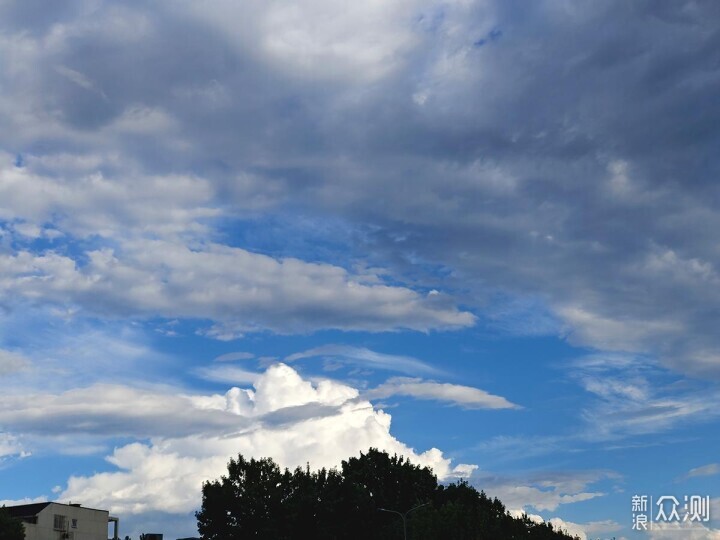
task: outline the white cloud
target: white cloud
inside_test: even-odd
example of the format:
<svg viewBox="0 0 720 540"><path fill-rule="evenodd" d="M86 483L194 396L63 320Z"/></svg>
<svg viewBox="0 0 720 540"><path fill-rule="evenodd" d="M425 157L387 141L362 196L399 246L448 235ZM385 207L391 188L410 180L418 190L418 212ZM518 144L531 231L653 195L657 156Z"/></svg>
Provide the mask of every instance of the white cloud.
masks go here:
<svg viewBox="0 0 720 540"><path fill-rule="evenodd" d="M315 385L302 379L296 371L284 364L277 364L268 369L265 376L259 379L255 385L256 393L254 401L256 411L262 413L276 411L286 407L303 405L316 402L326 405L339 406L358 396L358 392L353 388L327 380L321 380Z"/></svg>
<svg viewBox="0 0 720 540"><path fill-rule="evenodd" d="M6 499L0 500L0 507L5 506L11 506L29 504L43 502L47 502L47 497L40 496L40 497L31 498L13 499Z"/></svg>
<svg viewBox="0 0 720 540"><path fill-rule="evenodd" d="M0 396L0 424L8 429L41 436L63 436L71 433L98 436L131 436L138 437L187 435L198 431L223 432L231 428L238 429L244 423L231 412L197 406L192 396L168 393L166 389L159 388L155 390L133 388L122 385L94 384L88 387L72 389L58 394L24 393Z"/></svg>
<svg viewBox="0 0 720 540"><path fill-rule="evenodd" d="M247 384L255 382L259 378L259 373L247 370L234 366L213 366L194 369L194 373L205 380L235 384Z"/></svg>
<svg viewBox="0 0 720 540"><path fill-rule="evenodd" d="M51 222L61 231L83 237L96 234L108 237L125 236L142 233L161 235L207 231L199 221L220 215L220 211L212 205L216 190L207 180L191 175L146 175L127 168L121 179L106 176L101 171L101 166L112 167L114 163L106 163L102 156L71 156L64 154L37 158L26 156L27 165L21 168L14 165L15 157L0 152L0 219L26 221L25 228ZM83 172L58 170L58 165L91 167ZM50 166L57 177L42 173L44 166Z"/></svg>
<svg viewBox="0 0 720 540"><path fill-rule="evenodd" d="M608 439L654 433L670 429L682 422L700 422L712 420L718 415L718 399L714 390L697 382L686 388L673 383L666 383L669 372L652 360L641 356L614 354L591 355L573 362L570 368L570 377L579 382L584 389L595 396L581 412L587 426L585 437L594 440Z"/></svg>
<svg viewBox="0 0 720 540"><path fill-rule="evenodd" d="M164 135L174 128L177 130L178 126L172 117L166 112L161 109L141 106L130 106L117 118L106 129L124 134Z"/></svg>
<svg viewBox="0 0 720 540"><path fill-rule="evenodd" d="M408 396L418 399L426 399L446 402L466 408L473 409L516 409L520 406L509 402L506 398L492 394L477 388L461 385L446 383L441 383L414 378L396 377L388 380L379 386L366 392L363 396L369 399L379 399L394 396Z"/></svg>
<svg viewBox="0 0 720 540"><path fill-rule="evenodd" d="M705 286L711 287L720 283L720 278L710 262L696 258L684 258L671 249L663 249L657 246L652 252L648 253L644 261L641 269L644 274L665 274L673 280L690 282L699 280L707 285Z"/></svg>
<svg viewBox="0 0 720 540"><path fill-rule="evenodd" d="M78 316L66 307L65 311L43 308L35 309L15 309L10 313L0 314L0 342L13 342L23 353L20 365L13 354L14 367L25 366L4 373L6 385L1 399L10 399L42 393L59 393L104 382L122 383L137 382L137 374L140 369L147 379L152 380L167 364L170 358L148 347L146 335L133 324L125 322L91 322Z"/></svg>
<svg viewBox="0 0 720 540"><path fill-rule="evenodd" d="M680 321L671 318L663 319L659 316L653 320L642 318L625 318L607 317L584 308L568 305L557 307L557 313L568 325L568 337L573 343L584 344L589 343L601 350L614 351L641 352L647 348L647 344L659 335L676 334L685 330Z"/></svg>
<svg viewBox="0 0 720 540"><path fill-rule="evenodd" d="M214 244L204 244L192 249L184 244L162 240L135 239L126 241L119 253L109 248L86 252L87 262L82 265L70 257L52 252L37 255L24 250L13 255L0 255L0 290L6 294L39 302L77 305L94 315L209 319L217 323L213 331L226 335L269 329L281 333L304 332L327 328L374 331L409 329L425 331L437 328L463 328L475 323L472 313L461 311L440 295L425 296L405 287L369 283L339 267L287 258L280 260L241 249Z"/></svg>
<svg viewBox="0 0 720 540"><path fill-rule="evenodd" d="M154 437L149 444L133 443L116 449L108 459L119 471L71 477L64 492L59 496L60 500L92 500L95 504L120 514L136 514L151 511L182 513L199 508L202 481L219 477L225 472L228 459L238 453L254 457L270 456L282 466L295 467L309 462L312 468L338 466L341 460L372 447L403 455L419 465L431 467L440 478L465 474L473 467L462 464L455 467L435 448L419 454L390 435L390 416L357 397L357 390L331 381L323 381L314 385L304 380L289 366L279 364L269 368L255 384L255 391L232 390L225 396L212 396L196 399L192 407L186 400L181 409L171 405L179 416L178 421L201 412L231 413L237 420L236 430L230 426L222 437L210 432L179 437ZM284 422L276 425L267 420L284 413ZM117 414L128 414L115 403ZM316 414L321 408L326 414Z"/></svg>
<svg viewBox="0 0 720 540"><path fill-rule="evenodd" d="M691 469L686 475L688 478L704 476L711 476L715 475L720 474L720 463L711 463L703 466Z"/></svg>
<svg viewBox="0 0 720 540"><path fill-rule="evenodd" d="M581 540L588 540L588 538L593 538L595 533L610 533L622 529L622 525L614 521L610 520L591 522L580 524L568 521L558 517L554 517L546 519L537 514L527 514L524 510L512 509L508 511L512 516L518 518L526 516L532 521L536 523L548 523L552 525L555 530L564 531L573 537L577 536Z"/></svg>
<svg viewBox="0 0 720 540"><path fill-rule="evenodd" d="M31 361L23 355L15 352L0 349L0 377L18 372L26 369L30 367Z"/></svg>
<svg viewBox="0 0 720 540"><path fill-rule="evenodd" d="M540 489L534 486L512 485L506 485L502 486L487 487L488 492L502 500L505 504L514 506L531 507L541 510L554 511L559 505L568 504L589 500L606 495L602 492L591 492L563 493L556 489L548 490Z"/></svg>
<svg viewBox="0 0 720 540"><path fill-rule="evenodd" d="M597 522L581 523L576 523L562 519L558 517L554 517L546 521L552 525L555 530L563 531L573 537L577 536L581 540L591 540L597 537L596 533L610 533L622 529L622 526L616 522L609 520Z"/></svg>
<svg viewBox="0 0 720 540"><path fill-rule="evenodd" d="M610 533L618 531L622 529L624 525L612 520L604 520L600 521L596 521L584 523L579 525L588 535L594 535L597 533Z"/></svg>
<svg viewBox="0 0 720 540"><path fill-rule="evenodd" d="M24 450L23 446L20 442L17 437L7 433L0 432L0 462L9 457L25 457L30 454Z"/></svg>
<svg viewBox="0 0 720 540"><path fill-rule="evenodd" d="M681 538L684 540L720 540L720 529L716 529L710 528L698 523L679 523L675 522L671 523L654 523L652 530L648 532L648 537L652 540L677 540Z"/></svg>
<svg viewBox="0 0 720 540"><path fill-rule="evenodd" d="M99 94L107 100L107 97L102 90L98 89L93 81L88 78L88 77L77 71L64 66L56 66L55 71L72 82L85 89Z"/></svg>
<svg viewBox="0 0 720 540"><path fill-rule="evenodd" d="M604 492L587 490L588 486L607 478L618 478L616 473L604 471L586 471L573 473L544 473L533 475L521 481L515 478L486 476L477 476L473 478L473 483L483 489L488 495L499 498L508 508L523 509L533 508L538 511L554 511L561 505L585 501L604 496Z"/></svg>
<svg viewBox="0 0 720 540"><path fill-rule="evenodd" d="M273 0L262 4L241 4L225 1L214 2L214 9L202 9L193 3L189 4L195 16L207 21L224 34L236 47L259 52L261 58L283 72L318 80L326 79L355 82L370 82L393 72L404 62L404 57L419 40L413 25L425 3L415 0L396 0L392 2L371 1L349 5L339 4L330 0L305 0L293 5Z"/></svg>
<svg viewBox="0 0 720 540"><path fill-rule="evenodd" d="M380 353L366 348L353 346L331 344L325 345L287 356L284 361L290 362L317 357L332 360L336 362L356 365L360 367L404 372L413 375L421 373L435 374L440 373L438 369L422 361L412 357L403 355L395 355Z"/></svg>
<svg viewBox="0 0 720 540"><path fill-rule="evenodd" d="M32 31L10 17L0 42L3 59L2 131L5 148L48 148L59 155L116 151L120 156L106 176L132 185L131 193L105 200L85 175L44 182L36 171L0 195L0 208L14 190L24 195L6 205L48 217L45 199L72 193L60 207L66 227L80 234L108 234L123 223L143 231L182 230L204 218L188 212L222 208L267 210L287 201L314 212L337 211L357 223L371 223L380 237L406 240L374 246L389 259L432 261L450 269L468 295L468 305L483 305L482 293L472 284L540 295L567 322L576 343L625 350L661 351L677 369L717 370L718 356L688 354L700 341L704 352L717 350L714 314L717 255L711 231L717 229L718 213L706 191L712 183L702 157L713 140L706 94L706 32L691 32L692 24L671 24L672 39L653 25L633 24L613 28L613 40L598 34L613 12L586 5L568 10L541 3L519 18L496 2L371 1L348 6L327 0L253 3L217 2L160 2L142 8L99 3L91 10L67 8L62 21L48 26L40 15ZM211 181L212 202L198 194L194 206L174 198L198 187L164 185L166 201L136 178L200 168L227 171L228 180ZM633 14L633 20L684 20L704 28L714 17L695 3L692 9L648 7ZM660 73L677 42L686 43L686 70L665 69L669 80L653 103L637 102L649 89L645 72ZM618 84L591 84L601 63L611 80L636 85L638 92L617 93ZM666 167L640 150L671 148ZM699 144L685 145L688 122L698 122ZM536 88L561 88L537 107ZM654 43L640 70L633 50ZM214 193L224 182L237 188L235 199ZM148 189L151 211L140 220L130 209L141 210ZM218 327L214 334L230 339L243 329ZM205 47L190 47L185 37L190 30ZM542 36L530 52L521 36ZM618 120L619 111L633 111L636 121ZM597 115L588 103L603 103L606 114ZM281 180L267 180L265 170L274 168ZM689 103L686 87L702 93ZM675 182L678 169L693 181ZM2 174L16 175L5 163ZM155 50L149 58L137 51ZM228 68L229 59L243 71ZM616 53L622 43L629 54Z"/></svg>
<svg viewBox="0 0 720 540"><path fill-rule="evenodd" d="M253 353L238 351L224 354L219 356L214 359L217 362L230 362L240 360L247 360L255 358L255 356Z"/></svg>

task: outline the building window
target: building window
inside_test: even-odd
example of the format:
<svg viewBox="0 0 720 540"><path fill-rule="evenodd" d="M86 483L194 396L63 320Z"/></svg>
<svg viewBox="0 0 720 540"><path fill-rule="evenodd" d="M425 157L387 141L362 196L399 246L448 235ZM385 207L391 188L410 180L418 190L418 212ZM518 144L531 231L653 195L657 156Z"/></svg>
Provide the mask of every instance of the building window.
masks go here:
<svg viewBox="0 0 720 540"><path fill-rule="evenodd" d="M54 530L59 530L64 531L66 528L66 516L55 514L54 517L54 524L53 526Z"/></svg>
<svg viewBox="0 0 720 540"><path fill-rule="evenodd" d="M73 518L72 520L71 518L71 528L76 529L77 527L77 519Z"/></svg>

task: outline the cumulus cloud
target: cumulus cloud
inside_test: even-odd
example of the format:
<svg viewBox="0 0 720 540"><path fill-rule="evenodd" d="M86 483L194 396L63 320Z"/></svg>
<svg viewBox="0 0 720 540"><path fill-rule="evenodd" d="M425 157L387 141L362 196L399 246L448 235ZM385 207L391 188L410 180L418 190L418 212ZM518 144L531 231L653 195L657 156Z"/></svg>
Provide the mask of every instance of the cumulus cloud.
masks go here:
<svg viewBox="0 0 720 540"><path fill-rule="evenodd" d="M203 432L189 435L182 432L159 434L149 443L133 443L115 449L107 460L119 470L87 476L72 476L65 490L58 496L60 500L90 500L117 513L134 514L152 511L184 513L198 508L202 482L219 476L225 472L228 459L238 453L248 456L270 456L282 466L295 467L309 462L312 468L338 466L341 460L372 447L404 455L417 464L431 467L440 478L466 473L473 468L467 464L454 466L435 447L420 454L396 439L390 432L390 416L358 397L357 389L327 380L312 385L286 364L278 364L269 368L256 382L253 390L232 389L224 396L219 395L170 400L163 411L179 417L174 424L199 418L232 418L221 435L208 425ZM148 417L159 421L156 404L164 402L169 397L164 395L133 412L112 402L107 406L114 412L97 414L109 420L119 414L129 426L142 418L139 411L148 410ZM304 414L285 418L281 425L269 421L276 413L306 407ZM86 410L88 430L96 430L93 413ZM326 414L317 414L319 405Z"/></svg>
<svg viewBox="0 0 720 540"><path fill-rule="evenodd" d="M0 462L9 457L25 457L29 455L24 449L17 437L7 433L0 432Z"/></svg>
<svg viewBox="0 0 720 540"><path fill-rule="evenodd" d="M491 394L478 388L448 383L441 383L414 378L400 377L394 377L379 386L368 391L363 395L368 399L380 399L395 396L407 396L419 399L437 400L470 409L516 409L520 406L510 402L506 398Z"/></svg>

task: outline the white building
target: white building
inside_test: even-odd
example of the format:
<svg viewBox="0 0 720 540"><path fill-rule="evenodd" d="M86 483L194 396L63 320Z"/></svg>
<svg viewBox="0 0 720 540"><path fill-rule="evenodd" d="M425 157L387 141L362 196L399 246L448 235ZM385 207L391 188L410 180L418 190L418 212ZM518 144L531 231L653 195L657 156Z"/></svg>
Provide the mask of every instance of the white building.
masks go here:
<svg viewBox="0 0 720 540"><path fill-rule="evenodd" d="M109 523L113 524L113 539L118 540L118 518L111 517L108 511L86 508L78 504L63 504L52 502L30 504L7 507L12 516L21 520L25 528L25 540L108 540Z"/></svg>

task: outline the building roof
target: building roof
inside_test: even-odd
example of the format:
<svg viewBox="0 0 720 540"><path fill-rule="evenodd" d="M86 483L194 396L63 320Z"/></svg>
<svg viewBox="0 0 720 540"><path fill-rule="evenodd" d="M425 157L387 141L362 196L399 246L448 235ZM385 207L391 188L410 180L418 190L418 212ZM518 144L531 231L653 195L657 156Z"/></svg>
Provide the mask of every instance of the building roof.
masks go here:
<svg viewBox="0 0 720 540"><path fill-rule="evenodd" d="M41 503L36 503L6 507L11 516L17 518L34 516L38 514L48 506L52 503L49 502L45 502Z"/></svg>
<svg viewBox="0 0 720 540"><path fill-rule="evenodd" d="M63 506L83 508L89 510L106 511L82 506L78 504L67 504L50 501L51 502L44 502L21 505L7 506L6 509L10 512L11 516L19 518L20 517L28 517L37 515L48 506L52 504Z"/></svg>

